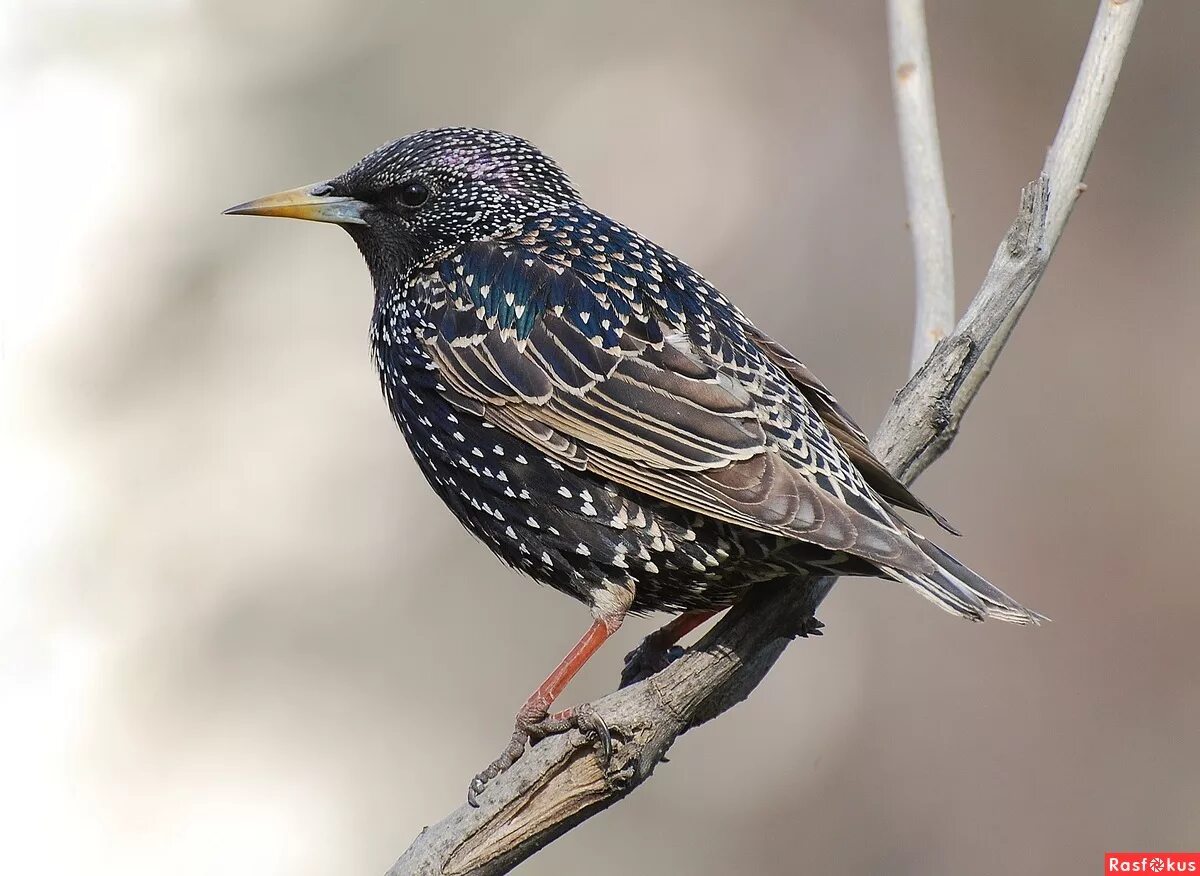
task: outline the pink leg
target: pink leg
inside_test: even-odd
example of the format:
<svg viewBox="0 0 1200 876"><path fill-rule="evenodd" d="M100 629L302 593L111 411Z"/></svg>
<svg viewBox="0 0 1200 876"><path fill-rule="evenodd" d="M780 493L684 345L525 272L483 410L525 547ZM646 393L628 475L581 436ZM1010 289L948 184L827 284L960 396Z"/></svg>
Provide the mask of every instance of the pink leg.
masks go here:
<svg viewBox="0 0 1200 876"><path fill-rule="evenodd" d="M474 806L478 805L477 796L491 779L505 771L523 755L526 744L531 738L539 739L574 728L594 732L601 740L606 761L610 743L607 730L600 719L589 712L571 709L548 716L548 709L584 665L619 627L624 615L615 619L605 618L595 620L588 629L557 666L528 698L517 714L515 731L509 744L497 759L471 781L467 800Z"/></svg>

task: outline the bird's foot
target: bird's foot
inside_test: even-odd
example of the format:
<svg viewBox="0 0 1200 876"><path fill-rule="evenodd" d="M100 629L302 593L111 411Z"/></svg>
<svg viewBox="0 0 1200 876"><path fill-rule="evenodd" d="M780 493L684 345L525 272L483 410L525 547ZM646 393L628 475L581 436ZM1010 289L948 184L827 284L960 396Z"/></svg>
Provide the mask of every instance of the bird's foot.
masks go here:
<svg viewBox="0 0 1200 876"><path fill-rule="evenodd" d="M684 649L676 644L684 636L701 625L722 609L691 609L680 614L670 622L646 636L635 650L626 655L620 686L622 688L651 676L665 668L684 654Z"/></svg>
<svg viewBox="0 0 1200 876"><path fill-rule="evenodd" d="M601 767L606 773L612 756L612 741L609 729L597 712L589 704L584 704L550 715L544 709L539 713L520 713L517 717L515 729L508 745L494 761L471 781L468 791L468 803L473 807L479 807L478 797L490 781L506 771L523 756L527 743L532 745L548 737L576 729L586 736L593 737Z"/></svg>
<svg viewBox="0 0 1200 876"><path fill-rule="evenodd" d="M683 655L685 649L675 643L665 647L653 632L643 640L638 647L626 655L621 675L620 689L650 677L666 667Z"/></svg>

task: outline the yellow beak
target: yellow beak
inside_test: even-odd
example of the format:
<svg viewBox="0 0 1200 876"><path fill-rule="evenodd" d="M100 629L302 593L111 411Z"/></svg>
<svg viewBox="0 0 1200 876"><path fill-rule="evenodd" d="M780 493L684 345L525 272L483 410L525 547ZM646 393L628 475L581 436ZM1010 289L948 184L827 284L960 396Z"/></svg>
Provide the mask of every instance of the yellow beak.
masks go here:
<svg viewBox="0 0 1200 876"><path fill-rule="evenodd" d="M329 184L322 182L273 194L226 209L223 214L283 217L339 224L367 224L362 214L371 206L352 197L334 196L326 194L330 189Z"/></svg>

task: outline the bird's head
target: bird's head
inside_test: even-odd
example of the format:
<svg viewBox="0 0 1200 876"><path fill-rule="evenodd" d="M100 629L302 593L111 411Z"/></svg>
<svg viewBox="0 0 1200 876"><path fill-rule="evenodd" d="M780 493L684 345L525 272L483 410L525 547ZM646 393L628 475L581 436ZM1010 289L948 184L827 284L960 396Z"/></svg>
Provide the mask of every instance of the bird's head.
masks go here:
<svg viewBox="0 0 1200 876"><path fill-rule="evenodd" d="M579 195L558 165L527 141L508 134L471 128L442 128L418 132L380 147L342 174L327 181L274 194L230 208L226 213L296 218L342 225L357 242L377 283L390 285L420 263L461 245L494 236L540 212L579 201Z"/></svg>

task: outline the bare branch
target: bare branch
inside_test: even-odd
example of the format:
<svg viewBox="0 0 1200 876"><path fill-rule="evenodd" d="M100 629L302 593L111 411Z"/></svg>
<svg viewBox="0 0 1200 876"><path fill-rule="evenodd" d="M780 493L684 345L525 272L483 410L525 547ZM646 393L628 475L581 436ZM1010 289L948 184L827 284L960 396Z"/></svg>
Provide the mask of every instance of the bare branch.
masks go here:
<svg viewBox="0 0 1200 876"><path fill-rule="evenodd" d="M1029 301L1060 238L1074 204L1084 189L1081 178L1090 161L1143 0L1102 0L1061 125L1045 161L1039 189L1031 186L1022 193L1021 215L999 247L979 292L940 355L933 356L901 392L939 400L923 412L929 420L921 430L904 430L896 404L886 413L878 443L890 443L887 435L903 436L905 442L929 440L921 449L910 445L896 457L913 459L902 471L913 479L944 451L957 434L963 415L988 374ZM960 359L971 366L954 368L947 374L946 362ZM1044 230L1024 224L1022 216L1037 226L1039 211L1043 215ZM961 379L966 384L957 392L947 381ZM1045 207L1029 202L1049 198Z"/></svg>
<svg viewBox="0 0 1200 876"><path fill-rule="evenodd" d="M1121 66L1144 0L1102 0L1081 65L1060 126L1046 159L1044 172L1050 177L1052 187L1047 237L1050 252L1054 249L1069 215L1083 189L1081 183L1110 103Z"/></svg>
<svg viewBox="0 0 1200 876"><path fill-rule="evenodd" d="M836 579L814 576L787 587L757 586L692 649L652 678L609 695L591 705L612 730L615 752L607 775L600 769L587 740L576 732L546 739L534 746L512 769L489 783L478 810L465 805L422 832L389 872L389 876L493 876L505 873L547 843L617 801L650 776L679 734L715 717L748 696L796 635L801 635ZM896 397L876 437L875 450L892 471L907 483L945 451L1042 275L1074 203L1143 0L1103 0L1064 118L1041 177L1023 189L1019 214L1001 244L981 288L953 335L940 341L925 364Z"/></svg>
<svg viewBox="0 0 1200 876"><path fill-rule="evenodd" d="M949 334L955 321L955 298L951 217L946 192L937 126L931 64L927 38L923 0L887 0L893 90L915 263L916 313L910 374L918 369L938 342Z"/></svg>

